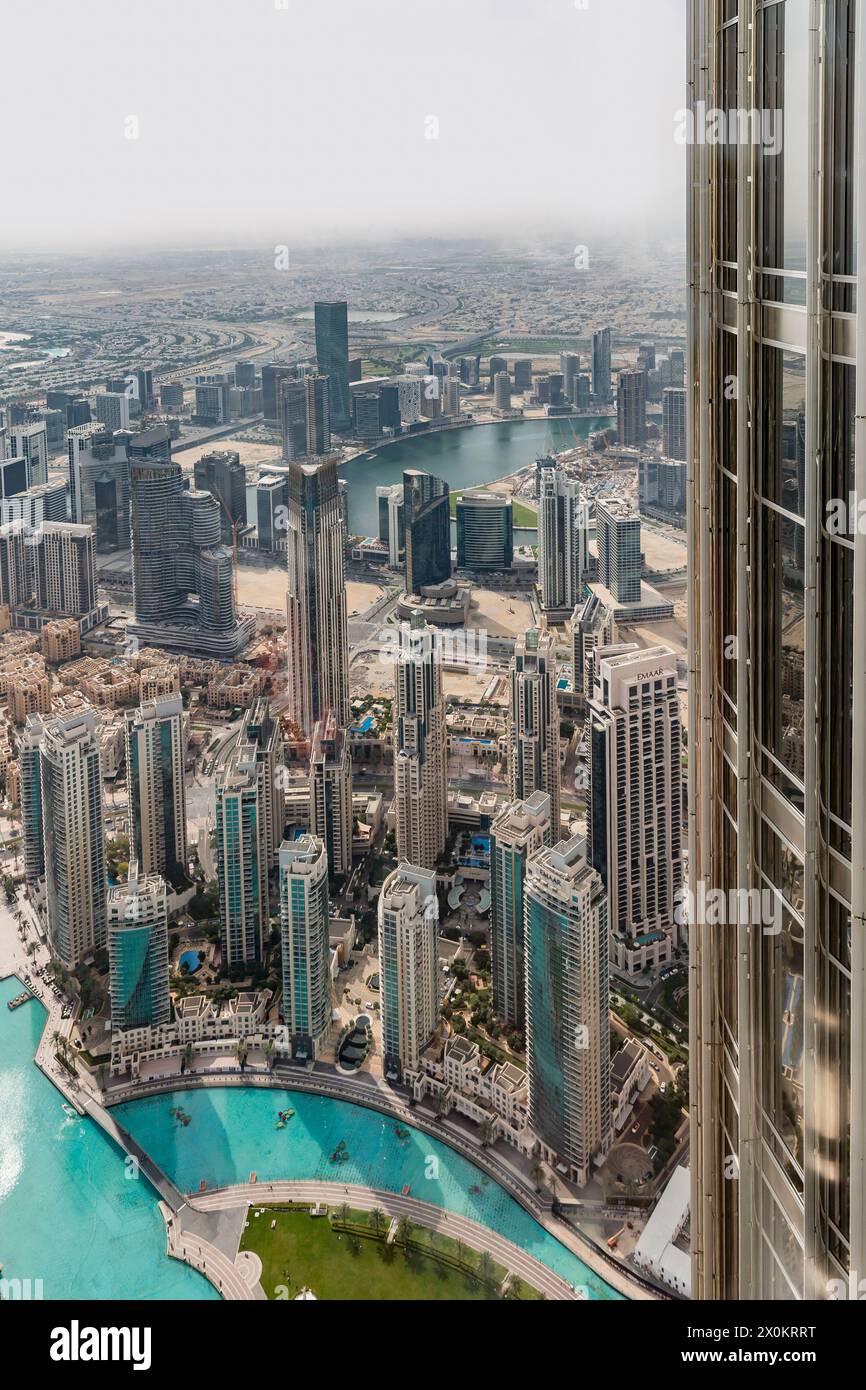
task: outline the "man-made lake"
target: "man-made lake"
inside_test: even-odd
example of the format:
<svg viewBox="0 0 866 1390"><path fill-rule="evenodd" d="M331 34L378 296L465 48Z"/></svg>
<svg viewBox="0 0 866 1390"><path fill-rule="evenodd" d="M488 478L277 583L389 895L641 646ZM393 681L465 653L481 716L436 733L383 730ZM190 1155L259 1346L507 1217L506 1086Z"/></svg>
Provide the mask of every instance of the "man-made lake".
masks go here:
<svg viewBox="0 0 866 1390"><path fill-rule="evenodd" d="M376 536L378 532L377 487L401 482L404 469L414 468L429 472L447 481L452 491L481 486L507 476L532 463L540 456L572 447L597 429L611 427L612 418L592 416L543 420L513 421L448 430L398 441L343 465L339 472L348 484L349 528L352 535Z"/></svg>

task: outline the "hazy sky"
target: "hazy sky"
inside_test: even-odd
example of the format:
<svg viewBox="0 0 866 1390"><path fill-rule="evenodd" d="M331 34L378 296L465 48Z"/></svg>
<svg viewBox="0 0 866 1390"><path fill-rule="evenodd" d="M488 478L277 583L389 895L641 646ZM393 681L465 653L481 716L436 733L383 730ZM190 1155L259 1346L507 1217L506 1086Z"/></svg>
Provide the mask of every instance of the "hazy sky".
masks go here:
<svg viewBox="0 0 866 1390"><path fill-rule="evenodd" d="M684 203L684 151L673 140L674 112L685 104L684 0L343 0L43 0L8 7L4 23L4 127L0 142L6 179L0 245L74 250L110 245L287 242L425 232L452 234L573 229L576 242L603 226L644 233L681 227Z"/></svg>

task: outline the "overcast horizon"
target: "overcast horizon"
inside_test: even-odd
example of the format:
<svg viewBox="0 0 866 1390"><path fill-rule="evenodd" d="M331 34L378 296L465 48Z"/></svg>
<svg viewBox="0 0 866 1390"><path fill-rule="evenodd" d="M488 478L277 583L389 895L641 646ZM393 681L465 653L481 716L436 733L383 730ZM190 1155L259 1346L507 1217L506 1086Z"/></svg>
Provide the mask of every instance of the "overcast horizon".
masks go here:
<svg viewBox="0 0 866 1390"><path fill-rule="evenodd" d="M685 150L674 141L675 112L685 105L685 0L585 0L586 10L569 0L441 0L432 9L410 0L150 0L145 8L125 0L89 0L87 20L61 0L44 0L40 6L14 12L6 19L7 53L30 54L34 61L6 63L6 110L25 113L17 143L7 150L7 208L14 208L14 190L24 191L16 217L5 217L0 233L3 251L72 252L196 246L253 247L264 241L305 246L424 237L496 237L504 243L549 234L573 235L576 243L607 234L617 241L681 235L685 208Z"/></svg>

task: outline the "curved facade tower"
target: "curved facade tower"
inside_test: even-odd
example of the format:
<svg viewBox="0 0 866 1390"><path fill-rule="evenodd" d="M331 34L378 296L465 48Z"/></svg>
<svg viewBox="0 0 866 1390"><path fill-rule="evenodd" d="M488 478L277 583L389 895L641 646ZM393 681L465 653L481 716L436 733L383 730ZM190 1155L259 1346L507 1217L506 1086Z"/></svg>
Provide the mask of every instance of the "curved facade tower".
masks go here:
<svg viewBox="0 0 866 1390"><path fill-rule="evenodd" d="M180 464L164 459L148 458L134 461L131 466L131 534L135 620L128 632L141 640L221 658L233 657L246 645L255 627L254 619L237 620L234 592L234 558L231 549L221 542L221 505L211 493L186 486Z"/></svg>
<svg viewBox="0 0 866 1390"><path fill-rule="evenodd" d="M866 1268L866 1095L866 939L866 655L866 524L859 531L855 498L866 495L866 393L864 319L855 313L866 286L866 263L856 258L855 227L864 225L864 102L855 95L855 65L866 74L862 4L839 0L690 0L689 215L690 219L689 418L690 651L689 766L690 887L693 901L709 890L723 890L724 922L709 925L702 910L691 911L692 1248L695 1298L820 1298Z"/></svg>

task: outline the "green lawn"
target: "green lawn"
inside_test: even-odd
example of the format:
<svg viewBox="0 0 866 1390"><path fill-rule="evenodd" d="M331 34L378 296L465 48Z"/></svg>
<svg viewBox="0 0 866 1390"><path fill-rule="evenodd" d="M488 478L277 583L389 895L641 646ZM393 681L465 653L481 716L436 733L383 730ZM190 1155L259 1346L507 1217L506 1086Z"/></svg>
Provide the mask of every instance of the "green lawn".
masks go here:
<svg viewBox="0 0 866 1390"><path fill-rule="evenodd" d="M306 1210L267 1209L256 1219L253 1208L240 1247L254 1251L262 1258L262 1286L269 1298L292 1298L305 1286L323 1300L404 1300L483 1301L497 1296L469 1273L452 1268L418 1250L405 1251L397 1245L386 1246L383 1239L336 1230L328 1217L311 1218ZM452 1259L459 1256L468 1264L475 1265L479 1255L467 1249L460 1255L453 1240L421 1228L414 1228L413 1240ZM349 1223L370 1230L368 1213L351 1211ZM501 1266L493 1265L493 1276L497 1287L506 1273ZM536 1293L523 1286L524 1297L534 1298Z"/></svg>

